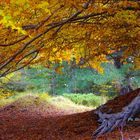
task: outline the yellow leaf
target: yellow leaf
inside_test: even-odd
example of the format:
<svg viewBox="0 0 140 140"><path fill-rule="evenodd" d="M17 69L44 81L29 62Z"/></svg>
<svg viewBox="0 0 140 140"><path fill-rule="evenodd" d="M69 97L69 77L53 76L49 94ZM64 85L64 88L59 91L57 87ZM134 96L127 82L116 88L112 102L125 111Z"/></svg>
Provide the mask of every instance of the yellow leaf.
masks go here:
<svg viewBox="0 0 140 140"><path fill-rule="evenodd" d="M50 14L51 14L50 10L48 9L49 3L45 1L43 1L39 4L38 4L37 8L43 9L44 11Z"/></svg>

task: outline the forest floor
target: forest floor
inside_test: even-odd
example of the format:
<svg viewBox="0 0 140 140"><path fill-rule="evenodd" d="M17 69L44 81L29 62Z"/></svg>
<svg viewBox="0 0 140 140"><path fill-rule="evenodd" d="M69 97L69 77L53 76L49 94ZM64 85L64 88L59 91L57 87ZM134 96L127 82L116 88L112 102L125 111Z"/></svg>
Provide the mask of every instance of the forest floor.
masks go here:
<svg viewBox="0 0 140 140"><path fill-rule="evenodd" d="M48 106L47 109L42 106L44 105L38 107L38 108L33 105L27 106L22 106L17 102L4 107L0 107L0 140L91 140L92 133L96 130L99 124L98 123L98 117L95 113L94 114L95 110L88 111L80 113L74 113L73 110L68 110L70 111L59 110L51 106ZM105 107L104 111L108 111L108 110L112 109L112 112L116 112L121 111L121 109L125 106L130 103L130 102L140 91L140 89L130 93L130 94L118 97L113 100L109 101L104 105ZM134 122L128 122L123 131L124 139L122 140L140 140L140 120L138 120ZM121 140L121 134L119 130L115 129L114 131L108 134L98 137L98 140Z"/></svg>

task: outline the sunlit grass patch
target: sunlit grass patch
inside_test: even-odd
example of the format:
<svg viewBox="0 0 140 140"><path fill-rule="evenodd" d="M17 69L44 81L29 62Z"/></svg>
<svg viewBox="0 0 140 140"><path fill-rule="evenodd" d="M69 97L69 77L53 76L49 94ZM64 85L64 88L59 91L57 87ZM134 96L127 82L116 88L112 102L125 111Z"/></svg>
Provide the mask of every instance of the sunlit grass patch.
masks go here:
<svg viewBox="0 0 140 140"><path fill-rule="evenodd" d="M20 98L25 96L28 95L23 93L21 94L22 93L19 94L7 96L6 98L1 98L0 101L0 107L10 104L14 102Z"/></svg>
<svg viewBox="0 0 140 140"><path fill-rule="evenodd" d="M85 111L93 109L93 107L87 107L83 105L80 105L76 104L69 99L65 97L61 96L55 96L57 97L52 97L50 101L51 105L52 104L59 109L67 110L72 109L78 112L83 111Z"/></svg>
<svg viewBox="0 0 140 140"><path fill-rule="evenodd" d="M100 105L105 103L106 101L107 103L108 98L104 96L101 96L95 95L91 93L86 94L82 94L78 93L80 94L76 93L78 94L63 94L64 97L69 99L73 102L79 105L81 105L91 107L96 107L100 106Z"/></svg>
<svg viewBox="0 0 140 140"><path fill-rule="evenodd" d="M61 96L51 96L47 93L40 93L36 94L32 93L21 93L2 100L0 102L0 107L8 105L13 104L17 107L16 108L28 107L41 108L43 110L47 110L48 107L56 108L57 110L70 111L75 113L77 112L81 112L93 109L94 108L88 107L81 105L76 104L69 99L65 97Z"/></svg>

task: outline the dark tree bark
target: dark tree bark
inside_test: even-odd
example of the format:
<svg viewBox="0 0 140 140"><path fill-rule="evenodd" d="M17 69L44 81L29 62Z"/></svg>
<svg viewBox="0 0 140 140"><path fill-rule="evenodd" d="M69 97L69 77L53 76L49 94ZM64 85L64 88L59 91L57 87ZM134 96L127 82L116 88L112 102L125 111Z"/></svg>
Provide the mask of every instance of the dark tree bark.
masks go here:
<svg viewBox="0 0 140 140"><path fill-rule="evenodd" d="M114 66L118 69L120 69L123 64L121 61L121 57L119 56L115 56L117 57L113 57L114 62Z"/></svg>
<svg viewBox="0 0 140 140"><path fill-rule="evenodd" d="M132 91L133 91L132 87L129 85L123 87L122 85L120 91L120 95L124 95Z"/></svg>
<svg viewBox="0 0 140 140"><path fill-rule="evenodd" d="M93 138L97 138L96 137L101 135L112 131L117 127L123 128L123 125L124 127L126 123L129 119L130 118L135 118L139 113L140 115L140 91L138 95L139 96L137 96L132 100L130 104L125 107L124 107L122 111L118 113L109 114L105 113L102 113L100 109L95 112L99 115L99 122L101 122L101 124L93 134Z"/></svg>
<svg viewBox="0 0 140 140"><path fill-rule="evenodd" d="M129 74L126 74L125 79L125 80L129 82L124 86L125 85L120 85L120 90L119 95L124 95L134 90L132 88L129 81L131 80L129 80L130 76ZM112 56L113 62L114 60L114 65L116 68L117 69L121 69L122 65L123 67L122 56L122 52L124 51L119 51L121 52L115 52L115 56Z"/></svg>

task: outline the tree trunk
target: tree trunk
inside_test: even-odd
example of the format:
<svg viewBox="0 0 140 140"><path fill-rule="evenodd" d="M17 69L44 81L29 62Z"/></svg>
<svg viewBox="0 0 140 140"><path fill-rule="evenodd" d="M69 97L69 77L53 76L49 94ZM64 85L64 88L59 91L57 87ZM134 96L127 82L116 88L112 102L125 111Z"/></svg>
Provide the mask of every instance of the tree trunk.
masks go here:
<svg viewBox="0 0 140 140"><path fill-rule="evenodd" d="M140 92L139 90L139 94L132 100L130 104L129 104L125 107L124 107L122 111L118 113L109 114L105 113L102 113L100 109L96 111L96 114L98 114L100 119L99 118L99 122L101 122L101 124L98 128L93 134L93 138L95 138L100 135L103 134L113 131L116 127L120 127L122 128L126 123L129 119L130 118L135 118L139 113L140 115Z"/></svg>
<svg viewBox="0 0 140 140"><path fill-rule="evenodd" d="M126 85L121 85L121 83L119 87L120 87L119 91L120 89L119 94L120 95L124 95L132 91L133 91L133 90L130 84L130 78L129 80L130 76L128 75L126 75L125 80L128 81ZM121 56L117 55L117 56L112 57L114 62L114 67L115 65L116 69L121 69L122 65L123 67L123 62L121 62ZM117 52L116 51L116 53L117 53Z"/></svg>

